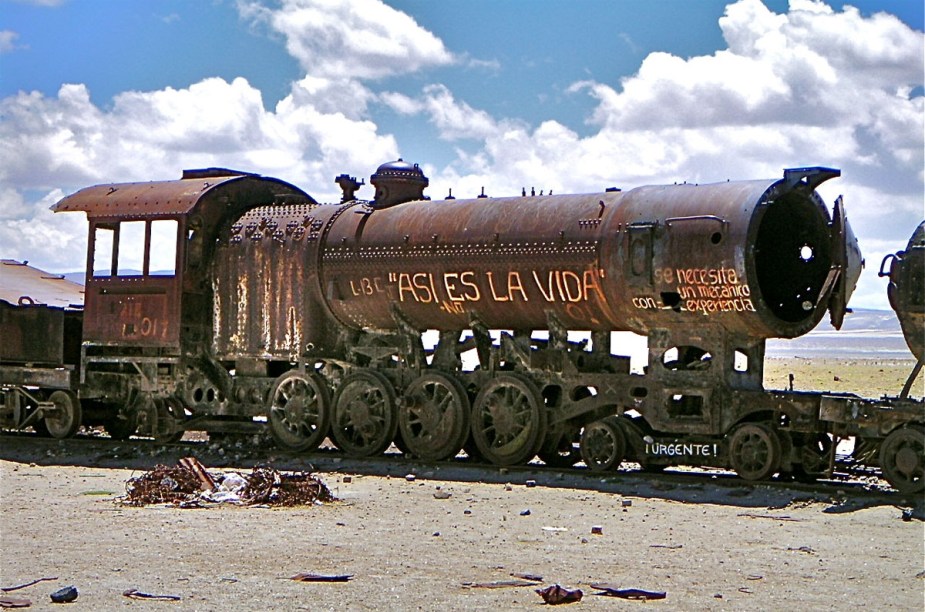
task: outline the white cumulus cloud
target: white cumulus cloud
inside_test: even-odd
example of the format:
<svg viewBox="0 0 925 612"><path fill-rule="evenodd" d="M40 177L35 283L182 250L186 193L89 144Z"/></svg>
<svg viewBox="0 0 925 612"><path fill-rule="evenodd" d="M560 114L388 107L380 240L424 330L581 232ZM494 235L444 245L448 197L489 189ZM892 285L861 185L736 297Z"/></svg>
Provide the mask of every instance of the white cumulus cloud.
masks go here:
<svg viewBox="0 0 925 612"><path fill-rule="evenodd" d="M0 30L0 54L11 52L17 48L16 40L20 37L17 32L9 30Z"/></svg>
<svg viewBox="0 0 925 612"><path fill-rule="evenodd" d="M283 0L279 8L269 8L258 2L243 0L239 2L239 10L246 18L265 22L274 30L284 36L289 53L298 60L306 74L318 77L357 79L377 78L416 71L425 67L450 64L455 60L441 40L415 22L413 18L377 0Z"/></svg>

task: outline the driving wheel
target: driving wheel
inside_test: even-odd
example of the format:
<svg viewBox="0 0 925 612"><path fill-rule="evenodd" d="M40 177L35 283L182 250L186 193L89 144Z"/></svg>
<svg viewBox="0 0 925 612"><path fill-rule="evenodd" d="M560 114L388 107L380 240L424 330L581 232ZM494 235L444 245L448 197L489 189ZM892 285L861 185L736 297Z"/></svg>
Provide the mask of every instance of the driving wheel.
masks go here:
<svg viewBox="0 0 925 612"><path fill-rule="evenodd" d="M154 419L154 431L152 435L157 442L164 443L171 443L178 442L184 435L182 424L185 419L185 411L182 404L179 400L172 398L159 398L153 400L156 411L156 416Z"/></svg>
<svg viewBox="0 0 925 612"><path fill-rule="evenodd" d="M404 402L398 411L398 424L402 442L409 453L419 458L430 461L445 460L456 456L465 443L469 432L471 407L465 390L459 382L445 374L433 372L424 374L412 382L404 392Z"/></svg>
<svg viewBox="0 0 925 612"><path fill-rule="evenodd" d="M292 370L279 377L270 392L268 413L271 434L275 442L282 448L299 452L311 451L317 449L328 434L331 416L331 402L326 382L319 375Z"/></svg>
<svg viewBox="0 0 925 612"><path fill-rule="evenodd" d="M528 379L515 374L503 374L489 381L478 394L473 405L471 430L473 439L482 456L496 465L510 465L526 463L535 455L546 433L546 409L542 397L534 384Z"/></svg>
<svg viewBox="0 0 925 612"><path fill-rule="evenodd" d="M334 408L331 432L334 444L350 456L363 457L380 454L389 446L396 434L398 423L394 390L390 382L381 374L372 370L362 370L346 376L337 391Z"/></svg>

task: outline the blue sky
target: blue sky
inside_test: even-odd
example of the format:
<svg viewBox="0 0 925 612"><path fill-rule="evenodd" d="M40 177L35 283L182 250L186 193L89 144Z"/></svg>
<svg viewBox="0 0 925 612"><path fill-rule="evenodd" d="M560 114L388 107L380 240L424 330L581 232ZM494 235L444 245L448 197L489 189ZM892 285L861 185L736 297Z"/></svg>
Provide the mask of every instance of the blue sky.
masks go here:
<svg viewBox="0 0 925 612"><path fill-rule="evenodd" d="M777 177L785 166L818 165L841 167L844 177L823 187L828 202L842 192L868 264L852 306L886 307L885 290L874 269L884 253L901 249L923 215L923 80L923 3L897 1L737 0L426 1L422 0L200 0L0 0L0 257L20 258L55 271L79 269L86 238L80 215L51 215L46 209L63 195L95 183L175 178L183 167L214 165L240 168L290 180L322 200L337 199L333 177L344 172L368 179L378 164L401 155L426 167L432 197L476 195L483 184L489 194L506 195L531 186L565 192L665 182Z"/></svg>

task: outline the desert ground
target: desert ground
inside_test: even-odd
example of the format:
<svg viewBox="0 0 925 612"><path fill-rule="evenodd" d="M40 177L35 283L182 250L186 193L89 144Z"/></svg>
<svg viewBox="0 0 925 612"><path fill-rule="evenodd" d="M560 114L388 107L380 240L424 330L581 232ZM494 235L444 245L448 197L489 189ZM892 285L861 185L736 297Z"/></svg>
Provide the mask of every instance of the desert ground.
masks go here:
<svg viewBox="0 0 925 612"><path fill-rule="evenodd" d="M374 464L325 456L286 458L265 450L268 462L279 470L313 470L340 501L296 508L241 507L224 504L186 510L162 505L134 507L119 504L128 480L159 464L175 464L178 450L149 445L140 449L51 441L39 443L11 436L0 438L0 587L9 588L42 578L54 578L0 596L31 601L31 610L61 609L48 594L72 584L80 593L68 610L398 610L535 609L546 604L534 590L554 584L583 590L584 596L572 609L751 610L851 608L885 610L922 610L925 605L925 500L904 498L873 479L813 486L784 483L748 484L722 472L671 472L655 477L629 468L602 476L579 470L566 474L528 468L459 469L452 464L426 466L396 458ZM767 363L767 387L786 388L793 372L795 389L853 392L869 397L897 392L913 364L908 360L857 361L772 359ZM249 472L254 463L248 452L210 445L197 457L213 472ZM663 600L636 601L596 595L595 583L666 593ZM352 576L345 582L300 582L289 579L299 573ZM136 600L122 594L129 589L179 600Z"/></svg>

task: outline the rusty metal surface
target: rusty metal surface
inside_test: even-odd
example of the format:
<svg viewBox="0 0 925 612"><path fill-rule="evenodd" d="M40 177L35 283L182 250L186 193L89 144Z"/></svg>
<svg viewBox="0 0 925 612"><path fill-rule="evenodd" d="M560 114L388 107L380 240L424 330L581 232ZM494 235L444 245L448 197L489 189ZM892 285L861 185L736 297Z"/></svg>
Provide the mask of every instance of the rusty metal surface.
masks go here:
<svg viewBox="0 0 925 612"><path fill-rule="evenodd" d="M281 191L308 195L293 186L277 179L230 171L223 177L216 173L207 173L203 176L186 174L195 177L171 181L102 184L83 189L63 199L52 207L53 212L83 211L87 213L88 218L117 217L134 219L182 215L189 213L209 192L223 185L252 179L278 184Z"/></svg>
<svg viewBox="0 0 925 612"><path fill-rule="evenodd" d="M395 307L410 324L421 329L464 329L474 317L492 329L546 329L551 313L569 329L649 331L660 328L680 329L693 324L757 338L798 336L815 326L826 312L835 271L828 211L812 190L800 183L768 180L698 185L644 187L621 193L409 202L379 211L363 207L338 217L325 237L321 271L328 306L342 323L357 328L395 328Z"/></svg>
<svg viewBox="0 0 925 612"><path fill-rule="evenodd" d="M29 363L52 365L76 364L81 338L80 327L81 313L39 305L11 306L0 300L0 362Z"/></svg>
<svg viewBox="0 0 925 612"><path fill-rule="evenodd" d="M472 316L493 328L540 329L548 326L547 310L572 328L619 328L602 288L605 281L599 263L601 244L601 207L614 207L621 194L610 193L579 196L525 197L411 202L366 214L341 214L326 237L322 266L322 280L330 308L342 322L353 327L394 328L393 303L413 325L426 329L468 329Z"/></svg>
<svg viewBox="0 0 925 612"><path fill-rule="evenodd" d="M103 217L123 217L136 219L145 217L179 215L188 213L209 190L229 181L240 180L242 176L230 176L204 179L131 183L104 184L85 188L63 199L51 208L55 212L83 211L87 213L88 218Z"/></svg>
<svg viewBox="0 0 925 612"><path fill-rule="evenodd" d="M291 201L312 204L315 200L298 188L281 180L249 174L222 176L221 168L201 171L186 171L184 179L173 181L104 185L82 190L55 205L55 211L85 211L90 219L91 238L98 223L111 228L117 223L149 218L175 218L178 223L178 239L176 247L176 265L172 274L139 274L125 275L98 273L87 278L86 296L88 316L85 327L85 340L95 343L114 343L133 346L164 347L178 352L183 344L198 345L212 337L212 299L209 267L217 233L228 226L228 220L255 206Z"/></svg>
<svg viewBox="0 0 925 612"><path fill-rule="evenodd" d="M889 256L884 260L883 265L890 261L890 268L888 272L881 271L881 275L889 275L888 295L890 303L897 315L907 343L912 353L919 361L925 357L925 221L914 230L905 250Z"/></svg>
<svg viewBox="0 0 925 612"><path fill-rule="evenodd" d="M180 328L178 289L175 277L153 276L129 279L117 277L111 282L106 279L88 283L87 301L88 307L84 325L84 336L88 341L101 342L117 341L127 344L147 346L178 345Z"/></svg>
<svg viewBox="0 0 925 612"><path fill-rule="evenodd" d="M371 206L376 209L387 208L404 202L424 199L423 190L428 186L429 182L417 164L411 164L400 159L380 165L377 170L371 177L370 183L376 188L376 194Z"/></svg>
<svg viewBox="0 0 925 612"><path fill-rule="evenodd" d="M343 206L325 205L261 206L248 212L227 228L220 237L213 275L215 297L213 314L214 328L214 350L218 356L249 355L263 359L290 360L303 353L309 344L320 347L332 345L338 333L336 322L326 312L319 282L318 262L322 245L321 236L333 217L347 209Z"/></svg>
<svg viewBox="0 0 925 612"><path fill-rule="evenodd" d="M62 310L36 306L10 306L0 301L0 361L5 362L60 364L63 360L64 314Z"/></svg>
<svg viewBox="0 0 925 612"><path fill-rule="evenodd" d="M706 185L669 185L595 194L411 201L379 209L361 201L308 207L268 206L250 210L219 236L214 271L214 347L220 358L249 357L290 361L314 349L319 355L333 351L339 329L390 331L406 325L415 329L462 330L477 324L496 329L547 329L553 324L570 330L654 332L671 329L675 344L707 345L716 359L736 348L758 363L763 357L762 338L798 336L815 326L827 312L838 277L855 278L860 258L840 254L828 210L811 187L836 173L801 169L780 180L740 181ZM844 304L854 286L852 281L837 289ZM689 376L678 374L677 385L687 385ZM754 374L741 384L761 384Z"/></svg>
<svg viewBox="0 0 925 612"><path fill-rule="evenodd" d="M1 259L0 264L0 299L14 305L42 304L61 308L80 309L84 302L84 289L82 285L65 279L63 275L52 274L12 259Z"/></svg>
<svg viewBox="0 0 925 612"><path fill-rule="evenodd" d="M0 383L5 385L41 387L47 389L74 389L77 378L75 370L62 368L36 367L10 366L0 365Z"/></svg>

